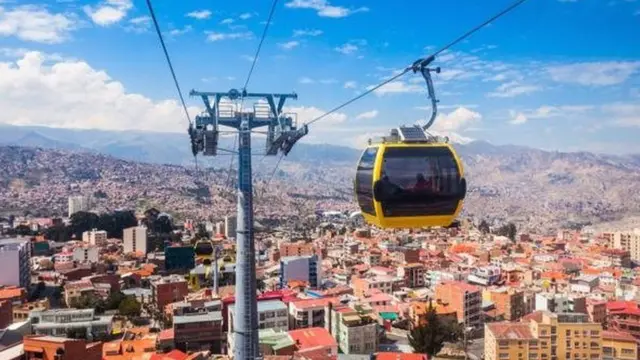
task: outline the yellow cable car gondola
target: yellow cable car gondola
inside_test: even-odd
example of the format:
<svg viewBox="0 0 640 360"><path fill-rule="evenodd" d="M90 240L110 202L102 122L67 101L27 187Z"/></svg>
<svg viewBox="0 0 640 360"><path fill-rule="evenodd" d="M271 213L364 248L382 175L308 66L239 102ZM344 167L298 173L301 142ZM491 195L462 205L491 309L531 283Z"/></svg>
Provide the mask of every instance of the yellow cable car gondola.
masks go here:
<svg viewBox="0 0 640 360"><path fill-rule="evenodd" d="M418 126L400 127L391 131L391 136L382 138L376 145L370 140L359 161L354 185L357 201L366 222L382 228L415 228L440 226L447 227L453 224L461 210L466 191L466 182L462 163L453 147L449 144L448 139L429 134L426 130L435 120L437 111L437 101L435 97L430 72L439 72L439 68L431 70L426 67L426 63L422 63L419 68L426 80L433 109L430 121L423 127Z"/></svg>

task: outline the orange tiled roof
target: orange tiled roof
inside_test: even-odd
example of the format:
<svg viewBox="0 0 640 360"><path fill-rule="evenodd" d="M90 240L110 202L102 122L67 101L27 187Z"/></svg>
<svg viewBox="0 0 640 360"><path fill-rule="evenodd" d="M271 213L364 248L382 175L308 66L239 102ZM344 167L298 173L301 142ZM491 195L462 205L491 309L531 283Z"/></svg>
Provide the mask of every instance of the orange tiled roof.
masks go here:
<svg viewBox="0 0 640 360"><path fill-rule="evenodd" d="M528 324L518 323L490 323L485 325L494 335L497 340L503 339L507 340L520 339L531 339L535 338L531 331Z"/></svg>

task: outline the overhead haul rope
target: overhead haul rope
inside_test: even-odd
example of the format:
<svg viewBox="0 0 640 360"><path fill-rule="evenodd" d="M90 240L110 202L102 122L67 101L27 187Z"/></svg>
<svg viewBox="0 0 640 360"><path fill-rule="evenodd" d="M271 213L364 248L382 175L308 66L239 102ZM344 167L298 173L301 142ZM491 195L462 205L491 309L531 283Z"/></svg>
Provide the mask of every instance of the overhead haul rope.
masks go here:
<svg viewBox="0 0 640 360"><path fill-rule="evenodd" d="M369 89L363 93L349 100L319 116L306 123L306 125L312 124L345 107L371 93L385 85L401 77L411 71L419 70L420 65L430 63L436 56L462 41L484 27L517 7L528 0L518 0L511 5L477 26L468 31L429 56L416 61L411 65L405 68L396 75L388 79Z"/></svg>
<svg viewBox="0 0 640 360"><path fill-rule="evenodd" d="M527 0L517 0L509 6L487 20L466 32L454 40L438 50L426 58L421 58L402 70L394 76L378 84L359 95L337 106L304 124L307 126L312 124L343 108L360 99L389 83L396 80L411 71L415 72L419 71L421 67L433 61L437 55L438 55L467 38L482 28L516 8ZM280 163L279 160L274 170L267 182L268 185L275 174Z"/></svg>
<svg viewBox="0 0 640 360"><path fill-rule="evenodd" d="M241 97L240 107L240 111L243 111L243 106L247 87L249 83L253 73L260 53L267 34L267 32L272 21L275 10L278 0L273 0L271 8L262 35L254 56L252 60L252 64L249 71L242 90ZM225 183L227 188L230 187L231 175L231 170L233 165L234 159L234 154L232 154L230 160L227 179ZM233 150L236 150L237 136L234 140Z"/></svg>
<svg viewBox="0 0 640 360"><path fill-rule="evenodd" d="M193 123L188 112L186 104L174 69L172 63L172 62L165 43L152 5L151 0L146 0L146 2L149 12L154 24L155 29L160 41L165 57L181 102L181 104L189 124L189 128L193 127ZM196 181L199 173L198 168L198 161L197 156L198 155L194 154L194 159L196 174Z"/></svg>

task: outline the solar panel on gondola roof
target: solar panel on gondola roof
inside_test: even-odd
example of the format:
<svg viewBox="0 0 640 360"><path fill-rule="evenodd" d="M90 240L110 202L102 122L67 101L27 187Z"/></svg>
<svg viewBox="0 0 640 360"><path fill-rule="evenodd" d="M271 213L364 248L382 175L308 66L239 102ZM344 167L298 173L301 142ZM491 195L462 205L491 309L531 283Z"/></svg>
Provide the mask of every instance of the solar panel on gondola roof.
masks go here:
<svg viewBox="0 0 640 360"><path fill-rule="evenodd" d="M416 127L400 127L398 130L402 140L405 141L426 141L427 137L423 129Z"/></svg>

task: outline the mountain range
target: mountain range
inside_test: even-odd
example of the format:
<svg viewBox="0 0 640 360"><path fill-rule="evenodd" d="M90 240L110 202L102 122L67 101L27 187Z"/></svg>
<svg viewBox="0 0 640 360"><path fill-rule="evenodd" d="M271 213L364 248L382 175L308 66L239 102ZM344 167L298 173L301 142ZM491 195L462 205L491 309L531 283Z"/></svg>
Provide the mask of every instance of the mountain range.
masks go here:
<svg viewBox="0 0 640 360"><path fill-rule="evenodd" d="M640 214L640 155L617 156L579 152L572 153L552 152L512 145L496 146L482 140L456 146L465 166L469 186L463 216L486 219L497 225L507 221L515 221L519 227L539 231L550 231L559 227L575 227L623 219ZM87 157L100 156L100 165L109 166L103 155L132 162L156 164L149 174L162 171L164 177L171 173L176 165L192 167L193 161L187 134L77 130L41 127L24 127L0 125L0 145L40 148L62 153L77 153ZM277 196L310 199L318 198L332 199L330 204L353 208L351 189L355 166L361 150L331 145L318 145L298 143L282 163L269 186L278 188ZM278 157L254 157L254 167L258 180L269 178ZM229 155L205 159L204 167L229 168ZM233 138L221 138L220 147L233 148ZM0 151L0 164L13 161L7 156L3 159ZM9 184L12 179L0 179L0 184Z"/></svg>

